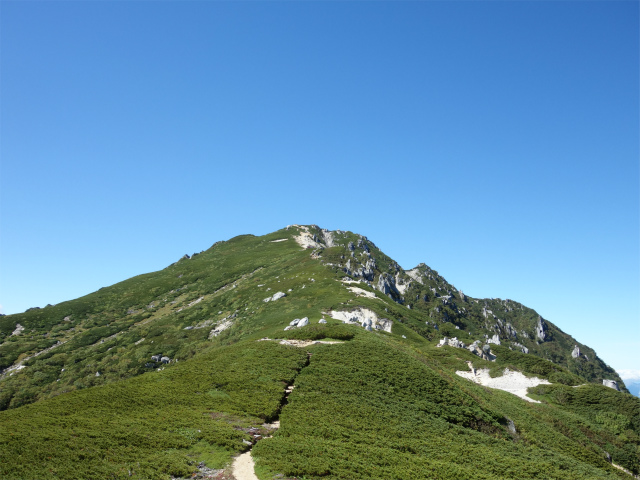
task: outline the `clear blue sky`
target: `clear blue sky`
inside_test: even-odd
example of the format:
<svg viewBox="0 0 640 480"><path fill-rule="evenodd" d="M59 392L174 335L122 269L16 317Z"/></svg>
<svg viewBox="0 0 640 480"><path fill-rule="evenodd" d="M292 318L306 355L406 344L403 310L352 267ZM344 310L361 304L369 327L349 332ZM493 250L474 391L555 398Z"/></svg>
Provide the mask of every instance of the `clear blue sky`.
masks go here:
<svg viewBox="0 0 640 480"><path fill-rule="evenodd" d="M161 269L185 254L206 249L216 241L245 233L264 234L294 222L363 233L407 269L423 261L471 296L510 298L522 302L596 350L615 369L640 369L639 192L639 13L636 1L336 2L26 2L2 0L1 9L1 198L0 303L6 314L78 297L140 273Z"/></svg>

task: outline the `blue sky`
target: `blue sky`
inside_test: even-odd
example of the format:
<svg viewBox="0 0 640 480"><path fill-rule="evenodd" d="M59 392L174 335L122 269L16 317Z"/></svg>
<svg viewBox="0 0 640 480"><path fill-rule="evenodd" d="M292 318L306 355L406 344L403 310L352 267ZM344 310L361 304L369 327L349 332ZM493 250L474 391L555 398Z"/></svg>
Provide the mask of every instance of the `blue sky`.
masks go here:
<svg viewBox="0 0 640 480"><path fill-rule="evenodd" d="M616 369L640 369L639 144L638 3L633 1L335 2L24 2L1 2L0 303L6 314L78 297L137 274L161 269L183 255L208 248L213 242L243 233L264 234L294 222L363 233L407 269L423 261L471 296L510 298L526 304L596 351Z"/></svg>

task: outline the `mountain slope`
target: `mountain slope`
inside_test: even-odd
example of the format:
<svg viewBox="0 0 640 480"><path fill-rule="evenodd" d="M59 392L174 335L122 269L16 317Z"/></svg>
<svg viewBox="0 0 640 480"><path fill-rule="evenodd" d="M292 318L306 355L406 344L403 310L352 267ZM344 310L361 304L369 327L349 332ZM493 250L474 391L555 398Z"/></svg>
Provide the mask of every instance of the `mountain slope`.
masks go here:
<svg viewBox="0 0 640 480"><path fill-rule="evenodd" d="M469 298L424 264L406 272L367 238L348 232L330 232L314 226L294 226L260 237L246 235L216 244L206 251L182 259L162 271L141 275L75 300L0 318L0 409L0 437L4 478L80 478L104 477L153 478L192 474L201 460L210 468L223 468L232 456L269 431L267 423L279 418L282 426L271 438L260 441L253 451L261 479L278 475L339 478L460 478L472 475L484 478L605 478L623 474L605 460L608 455L627 468L638 471L639 400L601 385L603 379L615 380L624 392L624 383L595 353L525 306L511 300ZM542 404L531 404L511 394L477 385L456 375L456 370L468 370L468 363L500 376L505 367L552 381L529 391ZM477 344L476 355L466 348L436 347L442 337L456 337L447 345ZM268 339L329 340L335 343L298 342L299 348ZM304 327L289 326L297 318L310 323ZM293 383L296 388L289 396L283 388ZM23 431L38 432L30 442ZM130 439L128 429L141 433ZM65 411L69 422L58 421Z"/></svg>

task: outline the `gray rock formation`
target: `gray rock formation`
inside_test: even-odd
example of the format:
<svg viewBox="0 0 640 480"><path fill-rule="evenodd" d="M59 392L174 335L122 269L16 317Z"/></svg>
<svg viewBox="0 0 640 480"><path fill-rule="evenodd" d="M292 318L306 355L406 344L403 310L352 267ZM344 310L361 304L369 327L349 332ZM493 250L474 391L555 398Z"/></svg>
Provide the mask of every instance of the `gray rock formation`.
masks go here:
<svg viewBox="0 0 640 480"><path fill-rule="evenodd" d="M376 289L386 295L391 296L389 297L400 295L396 288L395 283L395 278L385 273L382 273L379 277L377 282Z"/></svg>
<svg viewBox="0 0 640 480"><path fill-rule="evenodd" d="M376 267L375 259L371 258L370 257L362 268L362 277L365 279L369 281L373 281L375 273L374 270Z"/></svg>
<svg viewBox="0 0 640 480"><path fill-rule="evenodd" d="M602 381L604 386L620 391L620 390L616 381L615 380L603 379L603 381Z"/></svg>
<svg viewBox="0 0 640 480"><path fill-rule="evenodd" d="M538 322L535 331L536 337L540 340L544 342L547 336L547 326L541 316L539 316Z"/></svg>
<svg viewBox="0 0 640 480"><path fill-rule="evenodd" d="M528 348L520 344L521 343L514 342L513 345L518 348L522 351L522 353L528 354L529 352Z"/></svg>
<svg viewBox="0 0 640 480"><path fill-rule="evenodd" d="M164 364L168 364L170 362L170 358L165 356L161 357L160 361Z"/></svg>
<svg viewBox="0 0 640 480"><path fill-rule="evenodd" d="M517 338L517 334L516 330L511 324L507 322L504 328L507 334L513 338Z"/></svg>
<svg viewBox="0 0 640 480"><path fill-rule="evenodd" d="M466 348L466 345L455 337L450 339L448 337L444 337L439 343L438 347L447 345L456 348Z"/></svg>
<svg viewBox="0 0 640 480"><path fill-rule="evenodd" d="M493 337L487 340L487 343L492 344L500 345L501 343L499 336L496 334L494 334Z"/></svg>
<svg viewBox="0 0 640 480"><path fill-rule="evenodd" d="M576 345L575 345L573 350L571 354L572 357L575 358L579 358L581 354L580 355L580 350L578 346Z"/></svg>
<svg viewBox="0 0 640 480"><path fill-rule="evenodd" d="M151 356L152 361L156 362L160 362L160 361L162 357L162 355L155 355Z"/></svg>
<svg viewBox="0 0 640 480"><path fill-rule="evenodd" d="M285 327L285 331L295 328L299 328L308 325L309 321L308 317L305 317L301 319L294 319L294 320L290 322L289 326Z"/></svg>
<svg viewBox="0 0 640 480"><path fill-rule="evenodd" d="M479 345L479 341L475 341L475 342L467 347L468 350L472 353L482 358L483 356L483 352Z"/></svg>
<svg viewBox="0 0 640 480"><path fill-rule="evenodd" d="M320 319L318 323L322 324L326 324L328 322L323 318L321 319Z"/></svg>

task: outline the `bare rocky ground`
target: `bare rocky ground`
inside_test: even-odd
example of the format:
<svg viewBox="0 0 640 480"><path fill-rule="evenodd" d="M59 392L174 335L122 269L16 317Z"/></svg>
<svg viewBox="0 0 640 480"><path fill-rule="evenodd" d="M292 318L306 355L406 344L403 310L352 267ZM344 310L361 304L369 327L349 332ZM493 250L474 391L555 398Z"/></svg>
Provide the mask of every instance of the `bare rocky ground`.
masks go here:
<svg viewBox="0 0 640 480"><path fill-rule="evenodd" d="M542 384L550 384L549 381L535 377L527 377L520 372L512 371L505 369L502 376L493 378L489 374L489 369L482 369L476 370L471 366L471 371L456 371L456 374L473 382L491 388L499 389L513 394L527 401L534 403L541 403L527 396L527 389Z"/></svg>

